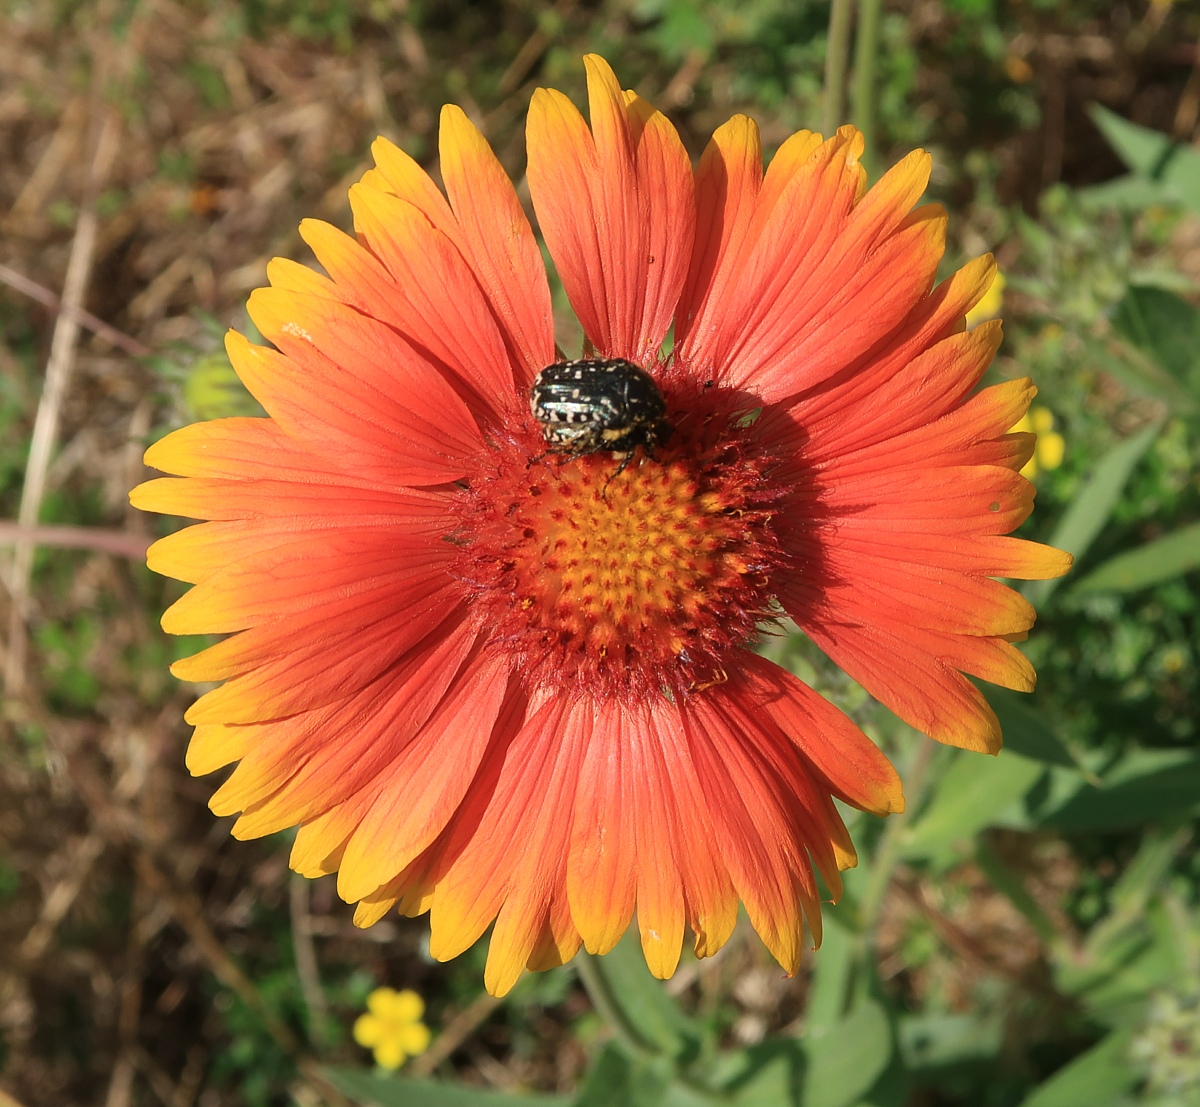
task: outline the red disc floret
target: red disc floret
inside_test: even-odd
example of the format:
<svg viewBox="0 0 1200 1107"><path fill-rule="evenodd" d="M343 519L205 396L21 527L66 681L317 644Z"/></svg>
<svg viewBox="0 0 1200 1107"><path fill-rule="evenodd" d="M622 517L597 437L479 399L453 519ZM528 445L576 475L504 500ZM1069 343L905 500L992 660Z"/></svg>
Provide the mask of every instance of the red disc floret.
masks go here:
<svg viewBox="0 0 1200 1107"><path fill-rule="evenodd" d="M731 409L718 390L700 389L672 397L671 438L649 457L640 448L627 466L608 452L570 458L547 454L537 430L526 425L492 450L459 497L459 523L451 537L463 550L458 573L496 646L512 651L540 682L639 696L656 689L679 695L699 685L723 680L731 651L752 643L773 610L772 575L784 558L772 522L781 494L771 480L772 460L756 447L745 416Z"/></svg>

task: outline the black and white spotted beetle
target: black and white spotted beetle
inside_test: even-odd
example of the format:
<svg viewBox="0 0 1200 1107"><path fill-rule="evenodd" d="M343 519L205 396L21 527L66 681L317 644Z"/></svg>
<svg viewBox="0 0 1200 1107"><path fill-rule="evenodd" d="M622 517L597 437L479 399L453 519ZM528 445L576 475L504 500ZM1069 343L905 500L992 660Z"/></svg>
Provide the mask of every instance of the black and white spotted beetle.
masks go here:
<svg viewBox="0 0 1200 1107"><path fill-rule="evenodd" d="M540 426L549 451L575 457L607 450L624 457L622 471L638 445L649 454L669 436L670 429L664 418L666 407L662 394L649 374L628 360L591 358L553 363L538 373L530 392L531 412Z"/></svg>

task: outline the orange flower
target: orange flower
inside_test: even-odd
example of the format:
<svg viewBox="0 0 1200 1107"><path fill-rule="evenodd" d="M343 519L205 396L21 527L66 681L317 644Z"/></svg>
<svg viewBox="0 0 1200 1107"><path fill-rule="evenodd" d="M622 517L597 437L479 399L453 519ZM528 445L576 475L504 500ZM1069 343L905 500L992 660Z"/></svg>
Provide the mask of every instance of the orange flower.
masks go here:
<svg viewBox="0 0 1200 1107"><path fill-rule="evenodd" d="M819 942L818 868L835 896L855 854L832 798L883 815L904 804L896 771L854 723L796 678L752 652L763 624L785 611L848 673L902 717L940 741L993 753L1001 744L997 720L966 674L1028 690L1035 676L1012 644L1033 624L1033 609L993 577L1046 578L1066 571L1067 554L1005 536L1030 513L1034 489L1018 472L1031 455L1031 435L1009 434L1035 392L1027 379L972 392L1000 343L998 322L964 331L964 316L990 286L995 264L984 256L935 287L946 218L938 205L914 208L927 183L929 156L914 152L866 192L858 132L792 135L764 171L756 126L739 115L717 131L694 172L673 126L593 57L587 59L591 128L561 93L535 92L528 120L528 181L542 231L594 355L643 365L664 395L668 433L654 449L551 454L528 404L534 376L558 359L542 254L512 187L483 138L457 107L443 109L440 148L444 196L409 156L379 139L375 167L349 192L358 239L311 220L300 228L328 276L277 258L248 310L273 350L229 334L232 364L270 417L225 419L183 428L149 449L147 463L173 475L134 490L138 507L208 520L154 544L151 568L195 585L163 618L170 633L233 635L173 668L182 680L226 682L194 703L188 765L195 774L240 762L211 803L244 839L300 824L291 864L307 876L338 871L339 890L367 926L391 909L431 915L431 953L442 960L468 949L494 922L485 983L502 994L522 973L611 948L636 914L648 965L661 978L674 972L686 927L704 957L731 935L739 902L787 973L799 964L803 914Z"/></svg>

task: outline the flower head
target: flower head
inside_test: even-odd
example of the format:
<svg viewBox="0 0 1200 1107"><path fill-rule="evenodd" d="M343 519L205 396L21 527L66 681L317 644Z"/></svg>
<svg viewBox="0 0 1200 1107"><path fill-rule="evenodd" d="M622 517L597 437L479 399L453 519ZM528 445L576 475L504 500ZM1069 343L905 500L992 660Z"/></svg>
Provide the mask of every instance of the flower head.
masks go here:
<svg viewBox="0 0 1200 1107"><path fill-rule="evenodd" d="M940 741L994 753L1001 741L996 716L964 673L1023 690L1033 687L1031 666L1012 644L1033 624L1033 608L994 577L1054 577L1069 566L1066 554L1007 536L1031 511L1030 436L1007 433L1035 395L1028 379L974 391L1000 340L999 322L963 327L996 272L984 256L935 287L946 217L938 205L919 207L930 159L916 151L866 190L858 132L792 135L765 169L756 125L739 115L717 130L694 171L673 126L594 57L587 58L591 127L561 93L536 91L528 116L528 182L541 230L587 340L582 354L556 350L543 258L514 190L482 137L458 108L443 109L440 147L444 195L410 157L379 139L375 167L349 192L357 238L310 220L300 228L326 275L277 258L248 310L272 349L229 334L232 364L270 418L221 420L177 430L148 451L147 462L173 475L135 490L139 507L208 520L156 543L150 566L195 585L163 618L168 632L233 635L173 668L183 680L224 682L194 703L188 765L196 774L240 762L211 801L217 814L241 812L233 833L248 838L299 824L291 864L305 875L335 872L362 926L392 910L430 914L432 955L452 958L493 926L485 982L500 994L522 973L611 948L635 916L650 969L671 975L687 928L701 957L730 937L739 901L786 972L798 967L804 918L820 941L817 868L835 897L855 853L833 799L883 815L904 804L896 771L852 721L798 679L753 652L765 625L785 614L895 713ZM580 359L577 396L557 367Z"/></svg>
<svg viewBox="0 0 1200 1107"><path fill-rule="evenodd" d="M398 992L388 987L382 987L373 991L367 998L368 1012L358 1017L353 1028L354 1039L359 1045L372 1050L377 1064L388 1069L398 1069L409 1057L421 1054L428 1048L431 1036L428 1028L421 1020L424 1013L424 1002L416 992L407 989Z"/></svg>

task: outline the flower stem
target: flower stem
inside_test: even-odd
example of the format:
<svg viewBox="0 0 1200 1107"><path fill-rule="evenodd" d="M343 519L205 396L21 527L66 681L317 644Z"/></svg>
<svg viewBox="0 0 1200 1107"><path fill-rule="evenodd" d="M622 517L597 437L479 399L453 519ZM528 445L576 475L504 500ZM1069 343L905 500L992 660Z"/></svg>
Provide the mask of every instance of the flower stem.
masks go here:
<svg viewBox="0 0 1200 1107"><path fill-rule="evenodd" d="M604 963L604 958L581 952L574 961L581 981L596 1011L612 1030L617 1040L636 1061L648 1061L658 1058L666 1058L674 1063L673 1080L703 1101L718 1104L728 1102L729 1096L683 1068L679 1058L671 1058L645 1036L628 1016L617 998L617 990Z"/></svg>
<svg viewBox="0 0 1200 1107"><path fill-rule="evenodd" d="M852 17L852 0L832 0L828 31L825 70L824 104L822 128L825 137L831 136L843 121L847 65Z"/></svg>
<svg viewBox="0 0 1200 1107"><path fill-rule="evenodd" d="M899 861L909 818L918 805L935 748L933 741L921 739L913 756L906 783L906 811L889 816L873 857L868 879L860 901L859 924L854 959L857 964L852 976L859 983L866 979L863 969L875 946L876 930L886 894ZM845 998L848 1004L853 993L852 987Z"/></svg>
<svg viewBox="0 0 1200 1107"><path fill-rule="evenodd" d="M636 1058L650 1058L659 1054L653 1043L649 1042L627 1016L616 997L615 989L603 965L603 959L581 952L576 959L576 965L579 976L590 999L597 1012L609 1026L618 1040Z"/></svg>
<svg viewBox="0 0 1200 1107"><path fill-rule="evenodd" d="M865 146L864 160L867 164L868 172L875 157L875 74L879 44L882 0L859 0L859 20L855 46L855 61L852 117L855 124L864 136Z"/></svg>

